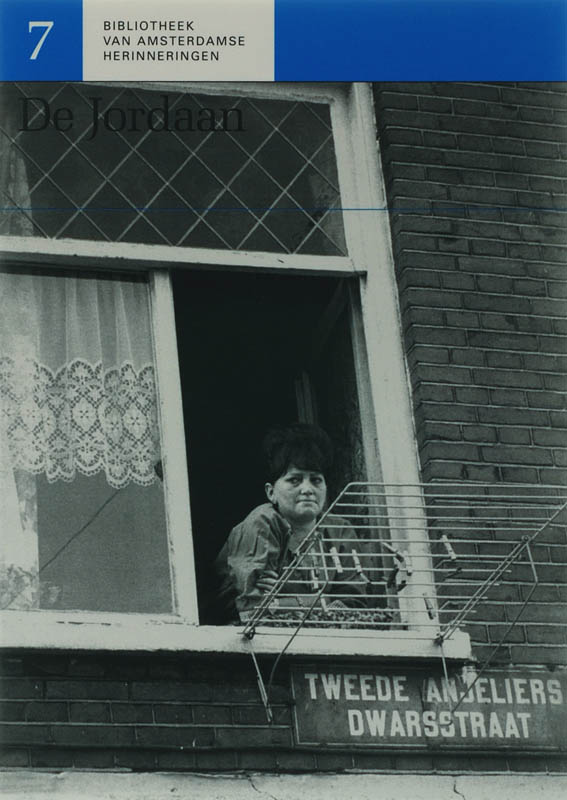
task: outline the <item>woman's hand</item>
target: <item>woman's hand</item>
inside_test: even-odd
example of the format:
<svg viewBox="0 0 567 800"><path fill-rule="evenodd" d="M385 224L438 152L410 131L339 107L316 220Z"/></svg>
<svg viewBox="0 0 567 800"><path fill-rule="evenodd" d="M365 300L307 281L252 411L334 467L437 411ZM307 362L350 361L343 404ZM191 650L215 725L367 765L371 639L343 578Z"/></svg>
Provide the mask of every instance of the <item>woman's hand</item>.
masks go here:
<svg viewBox="0 0 567 800"><path fill-rule="evenodd" d="M273 570L264 570L257 579L256 584L257 588L264 592L269 592L275 585L279 577L277 572Z"/></svg>

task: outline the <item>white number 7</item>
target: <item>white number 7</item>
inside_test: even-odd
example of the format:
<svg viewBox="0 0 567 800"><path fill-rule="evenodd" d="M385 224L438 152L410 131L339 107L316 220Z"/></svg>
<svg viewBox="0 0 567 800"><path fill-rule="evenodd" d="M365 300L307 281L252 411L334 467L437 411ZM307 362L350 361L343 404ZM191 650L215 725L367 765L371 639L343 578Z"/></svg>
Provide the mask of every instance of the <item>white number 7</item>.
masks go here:
<svg viewBox="0 0 567 800"><path fill-rule="evenodd" d="M37 45L30 56L30 60L36 60L38 55L45 40L48 34L51 30L54 24L54 21L29 21L28 33L31 33L34 28L45 28L45 31L39 40Z"/></svg>

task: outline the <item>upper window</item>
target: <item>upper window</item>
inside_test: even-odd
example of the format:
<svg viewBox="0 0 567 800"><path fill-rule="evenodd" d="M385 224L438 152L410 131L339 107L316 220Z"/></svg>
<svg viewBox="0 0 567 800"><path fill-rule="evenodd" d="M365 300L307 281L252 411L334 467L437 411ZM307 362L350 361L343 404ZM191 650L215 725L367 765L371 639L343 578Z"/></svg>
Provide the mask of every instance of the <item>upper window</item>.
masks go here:
<svg viewBox="0 0 567 800"><path fill-rule="evenodd" d="M245 647L236 628L224 629L215 607L212 565L231 528L264 499L264 478L258 456L263 433L273 424L298 420L319 423L334 440L337 455L329 483L330 500L351 480L417 481L417 466L385 219L375 214L347 215L343 208L382 206L368 94L363 87L253 87L181 90L180 86L149 87L14 83L3 90L0 140L2 209L0 223L5 250L0 309L1 505L8 532L0 553L0 600L23 630L32 609L58 624L88 611L90 621L123 625L119 646ZM407 616L416 603L400 604L383 578L367 593L369 607L388 611L382 629L418 626L422 612ZM383 556L363 545L356 551L368 573L386 575ZM271 638L263 644L269 651L282 647ZM61 643L61 625L50 643ZM186 624L201 625L186 636Z"/></svg>
<svg viewBox="0 0 567 800"><path fill-rule="evenodd" d="M289 253L341 255L346 252L329 106L302 101L263 100L99 86L47 84L14 84L5 92L2 131L10 139L11 161L18 166L6 191L8 203L23 208L19 227L27 233L46 237ZM2 232L10 232L10 216L5 217Z"/></svg>

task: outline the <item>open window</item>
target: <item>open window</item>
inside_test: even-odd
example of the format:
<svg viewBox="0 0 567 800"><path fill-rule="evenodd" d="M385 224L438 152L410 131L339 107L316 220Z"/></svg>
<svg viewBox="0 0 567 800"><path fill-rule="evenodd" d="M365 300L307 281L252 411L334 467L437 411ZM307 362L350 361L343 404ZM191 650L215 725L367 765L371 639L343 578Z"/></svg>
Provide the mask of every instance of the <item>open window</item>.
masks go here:
<svg viewBox="0 0 567 800"><path fill-rule="evenodd" d="M336 455L330 498L351 480L418 483L418 468L399 324L387 216L370 210L386 206L378 167L371 97L367 86L81 85L11 84L2 94L1 140L3 210L0 220L9 302L35 316L30 324L8 325L3 365L2 500L8 522L2 547L4 604L14 643L82 646L194 648L247 651L240 632L217 625L211 564L233 525L264 498L259 445L267 427L299 419L319 423L335 441ZM323 630L320 637L298 638L298 652L416 653L415 643L331 637ZM61 130L52 125L54 109L67 108L74 123ZM259 644L268 652L279 652L282 640L276 632ZM375 605L390 607L384 582L376 590ZM43 614L46 626L31 626L31 611ZM422 654L433 654L431 639L423 638Z"/></svg>

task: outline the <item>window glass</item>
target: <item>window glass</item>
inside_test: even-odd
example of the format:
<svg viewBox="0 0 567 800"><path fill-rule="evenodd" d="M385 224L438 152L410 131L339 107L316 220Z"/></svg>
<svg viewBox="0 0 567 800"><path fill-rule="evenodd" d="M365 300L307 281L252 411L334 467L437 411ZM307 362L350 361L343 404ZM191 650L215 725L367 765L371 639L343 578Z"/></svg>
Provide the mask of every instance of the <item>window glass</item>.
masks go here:
<svg viewBox="0 0 567 800"><path fill-rule="evenodd" d="M51 238L68 238L272 252L341 255L345 246L329 106L301 101L266 100L160 92L112 86L19 83L3 87L0 143L10 174L3 205L22 217L18 226L31 228L26 232ZM17 233L12 215L5 212L0 220L0 233Z"/></svg>
<svg viewBox="0 0 567 800"><path fill-rule="evenodd" d="M0 273L0 517L4 523L0 552L0 599L3 608L51 608L100 611L172 612L172 598L162 477L159 427L148 287L143 280L95 275L16 274Z"/></svg>

